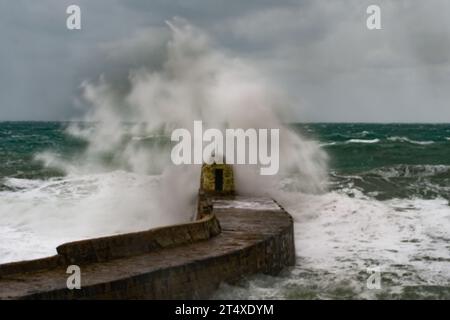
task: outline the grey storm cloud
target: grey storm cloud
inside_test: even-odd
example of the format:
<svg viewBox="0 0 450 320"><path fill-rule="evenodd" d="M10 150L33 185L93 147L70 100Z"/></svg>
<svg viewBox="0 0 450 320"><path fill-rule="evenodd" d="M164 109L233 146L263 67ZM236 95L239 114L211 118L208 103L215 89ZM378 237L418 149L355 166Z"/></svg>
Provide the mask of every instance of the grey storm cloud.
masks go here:
<svg viewBox="0 0 450 320"><path fill-rule="evenodd" d="M181 17L209 34L216 46L232 55L255 65L282 88L290 98L292 115L289 120L305 121L418 122L450 122L450 2L446 0L378 0L374 1L356 0L239 1L233 0L122 1L118 0L40 0L0 0L0 120L69 120L83 113L84 107L79 101L81 83L86 80L95 80L102 74L118 86L127 91L127 75L130 70L141 68L157 68L164 59L164 43L170 35L165 21L175 16ZM69 4L78 4L82 11L82 31L70 31L65 28L66 9ZM374 3L381 7L382 30L367 30L366 25L366 7Z"/></svg>

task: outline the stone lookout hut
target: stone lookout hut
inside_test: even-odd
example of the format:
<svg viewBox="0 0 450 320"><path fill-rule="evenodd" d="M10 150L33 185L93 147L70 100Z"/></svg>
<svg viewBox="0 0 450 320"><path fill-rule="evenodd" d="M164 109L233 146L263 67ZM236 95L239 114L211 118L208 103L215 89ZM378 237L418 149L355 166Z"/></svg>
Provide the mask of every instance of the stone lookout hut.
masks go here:
<svg viewBox="0 0 450 320"><path fill-rule="evenodd" d="M231 165L226 164L224 157L223 160L218 163L214 161L210 164L206 163L202 165L200 181L200 187L198 199L197 220L212 212L212 207L211 196L215 197L220 196L227 196L235 194L233 169Z"/></svg>
<svg viewBox="0 0 450 320"><path fill-rule="evenodd" d="M200 190L206 194L217 195L230 195L234 194L234 184L233 169L231 165L224 163L220 164L215 162L211 164L203 164L201 172L201 181Z"/></svg>
<svg viewBox="0 0 450 320"><path fill-rule="evenodd" d="M234 182L233 169L231 165L227 164L224 156L219 155L217 156L213 153L211 156L211 161L207 161L211 164L206 163L202 165L201 173L200 192L207 195L234 195ZM218 161L219 158L222 161Z"/></svg>

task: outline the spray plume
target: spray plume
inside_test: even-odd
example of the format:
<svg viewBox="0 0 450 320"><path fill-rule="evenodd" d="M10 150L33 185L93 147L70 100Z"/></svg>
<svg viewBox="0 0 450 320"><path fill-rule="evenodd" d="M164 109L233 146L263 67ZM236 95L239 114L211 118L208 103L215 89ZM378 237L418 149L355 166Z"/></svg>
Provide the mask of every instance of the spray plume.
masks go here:
<svg viewBox="0 0 450 320"><path fill-rule="evenodd" d="M237 190L241 193L273 195L279 184L280 177L287 176L292 177L290 187L297 191L317 193L323 190L325 185L327 156L315 142L306 140L294 133L281 122L277 111L289 102L276 86L248 63L227 55L215 48L206 34L179 18L167 22L171 32L170 40L161 43L165 56L152 70L145 67L130 71L122 86L109 82L102 76L97 82L83 82L83 97L91 107L83 121L96 124L91 126L73 124L69 129L70 133L88 141L88 147L80 157L77 165L62 164L69 173L123 170L141 175L160 175L160 186L156 194L148 195L148 201L157 201L151 207L168 216L175 217L181 221L190 219L195 208L195 200L199 185L200 167L195 165L173 166L170 162L170 143L151 144L147 141L170 136L172 130L180 127L192 130L194 120L201 120L210 127L220 129L231 128L280 129L280 174L274 177L260 176L257 165L235 165L235 175ZM47 154L40 157L53 165L56 161ZM127 191L118 186L118 196ZM149 190L140 190L145 195ZM149 206L145 201L141 206Z"/></svg>

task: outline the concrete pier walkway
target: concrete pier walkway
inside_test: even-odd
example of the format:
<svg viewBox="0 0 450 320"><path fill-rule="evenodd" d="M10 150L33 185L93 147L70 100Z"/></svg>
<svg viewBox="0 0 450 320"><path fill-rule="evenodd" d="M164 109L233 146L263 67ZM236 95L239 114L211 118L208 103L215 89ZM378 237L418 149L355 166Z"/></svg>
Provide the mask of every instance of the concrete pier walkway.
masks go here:
<svg viewBox="0 0 450 320"><path fill-rule="evenodd" d="M277 274L284 267L295 264L295 255L292 217L271 199L267 198L231 197L213 200L213 213L219 222L221 231L213 234L209 239L184 244L152 249L145 253L126 256L95 258L87 259L85 263L81 263L81 289L67 290L66 282L69 275L65 272L70 261L60 263L49 269L11 271L0 273L0 299L194 299L210 297L222 282L233 283L245 276L257 273ZM114 237L110 237L108 241L114 241ZM173 232L180 232L179 228Z"/></svg>

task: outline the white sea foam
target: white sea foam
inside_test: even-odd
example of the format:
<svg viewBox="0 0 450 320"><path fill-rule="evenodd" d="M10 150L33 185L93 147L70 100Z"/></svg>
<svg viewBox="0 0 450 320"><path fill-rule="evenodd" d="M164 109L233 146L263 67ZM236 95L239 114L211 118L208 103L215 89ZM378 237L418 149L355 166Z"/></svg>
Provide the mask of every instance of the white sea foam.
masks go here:
<svg viewBox="0 0 450 320"><path fill-rule="evenodd" d="M17 190L0 192L0 253L0 263L16 260L37 258L55 254L56 246L65 242L95 237L148 229L190 220L195 209L196 199L192 198L184 210L177 214L165 214L162 208L170 203L170 199L164 199L165 187L161 176L149 176L120 171L115 172L75 176L45 181L18 179L8 179L6 183ZM175 198L177 193L175 185L172 191Z"/></svg>
<svg viewBox="0 0 450 320"><path fill-rule="evenodd" d="M324 147L336 145L338 143L336 142L331 142L327 143L322 143L321 142L320 147Z"/></svg>
<svg viewBox="0 0 450 320"><path fill-rule="evenodd" d="M434 141L420 141L409 139L408 137L404 137L394 136L388 138L389 141L398 142L405 142L413 144L422 145L427 145L434 144Z"/></svg>
<svg viewBox="0 0 450 320"><path fill-rule="evenodd" d="M282 192L277 195L277 199L294 218L295 241L297 258L297 264L294 269L277 278L258 276L244 287L225 287L218 293L217 298L248 298L252 299L271 298L376 298L377 294L393 295L398 294L407 286L450 286L450 254L448 249L450 242L448 231L450 227L450 208L447 200L441 199L428 200L418 199L395 199L387 201L379 201L363 195L357 190L353 190L352 197L342 192L332 192L321 195L309 195L298 193ZM368 275L367 268L380 267L382 290L369 290L366 285Z"/></svg>
<svg viewBox="0 0 450 320"><path fill-rule="evenodd" d="M393 166L373 169L371 172L381 176L382 177L388 179L393 178L404 177L408 178L409 177L430 177L441 174L445 173L450 172L450 165L396 165L398 166Z"/></svg>
<svg viewBox="0 0 450 320"><path fill-rule="evenodd" d="M347 143L359 143L372 144L380 142L380 139L351 139L346 142Z"/></svg>
<svg viewBox="0 0 450 320"><path fill-rule="evenodd" d="M430 262L414 260L424 256L431 256L437 258L450 258L448 249L448 231L450 227L450 211L447 200L442 199L430 200L415 199L411 200L399 199L381 202L364 196L352 197L336 192L332 192L325 195L318 196L310 195L297 195L283 202L287 210L293 214L296 225L296 233L297 255L313 260L312 266L332 270L350 268L353 264L358 264L360 268L370 267L372 260L378 261L383 267L390 269L394 264L413 265L420 268L429 266ZM439 269L439 264L429 270L422 276L429 280L450 281L450 270L444 262ZM440 238L447 238L440 241L433 243Z"/></svg>

